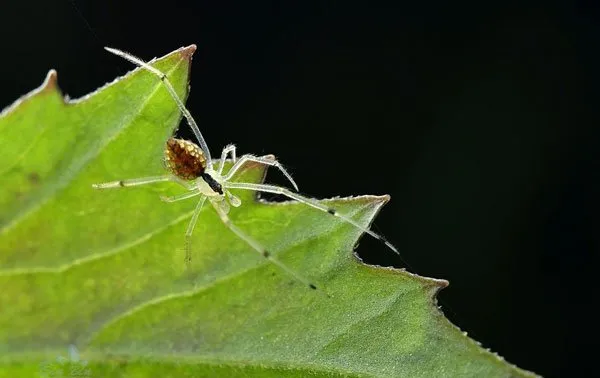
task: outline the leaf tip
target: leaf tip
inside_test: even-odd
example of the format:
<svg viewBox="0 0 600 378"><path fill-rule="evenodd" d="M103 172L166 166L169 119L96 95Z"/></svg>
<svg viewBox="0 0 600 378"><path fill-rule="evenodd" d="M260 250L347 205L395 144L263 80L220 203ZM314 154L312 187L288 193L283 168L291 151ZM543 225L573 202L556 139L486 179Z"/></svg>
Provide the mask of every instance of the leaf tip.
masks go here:
<svg viewBox="0 0 600 378"><path fill-rule="evenodd" d="M436 297L442 289L446 289L449 285L449 281L442 279L433 278L427 277L423 277L426 278L425 283L425 285L429 287L431 290L433 296Z"/></svg>
<svg viewBox="0 0 600 378"><path fill-rule="evenodd" d="M374 196L374 197L378 203L379 202L382 205L384 205L388 203L391 199L391 197L389 194L386 194L382 195Z"/></svg>
<svg viewBox="0 0 600 378"><path fill-rule="evenodd" d="M58 87L57 78L57 70L51 69L47 74L42 84L38 87L24 95L19 98L10 105L6 107L0 111L0 118L4 117L11 113L16 109L23 103L34 97L39 94L44 93L52 93L54 92L60 95L61 91Z"/></svg>
<svg viewBox="0 0 600 378"><path fill-rule="evenodd" d="M190 46L180 48L178 51L182 58L187 60L191 60L193 55L198 47L194 44L188 45Z"/></svg>
<svg viewBox="0 0 600 378"><path fill-rule="evenodd" d="M50 69L43 83L40 88L40 92L43 91L54 91L58 90L58 86L57 71L53 69Z"/></svg>
<svg viewBox="0 0 600 378"><path fill-rule="evenodd" d="M434 306L438 307L437 306L437 297L440 291L448 287L449 285L449 281L442 279L435 278L424 276L419 275L408 271L404 268L405 269L400 269L402 274L409 276L421 282L422 286L429 294L430 298L433 302Z"/></svg>

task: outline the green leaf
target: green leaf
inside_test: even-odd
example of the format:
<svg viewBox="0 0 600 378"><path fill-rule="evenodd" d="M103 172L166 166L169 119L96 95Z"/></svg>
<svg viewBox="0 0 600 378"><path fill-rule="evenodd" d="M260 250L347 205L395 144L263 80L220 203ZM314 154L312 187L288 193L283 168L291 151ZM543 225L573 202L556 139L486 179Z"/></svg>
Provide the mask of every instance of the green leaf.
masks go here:
<svg viewBox="0 0 600 378"><path fill-rule="evenodd" d="M182 193L182 187L167 183L123 189L93 190L92 183L163 174L162 151L180 118L179 111L158 79L147 72L138 69L78 101L65 101L57 88L55 72L51 71L43 85L4 111L0 117L0 362L0 377L19 377L55 374L122 377L142 376L165 377L205 376L318 377L361 376L396 377L467 376L482 377L530 375L482 348L446 320L436 307L435 295L447 282L416 276L401 270L364 265L351 253L361 232L337 219L301 204L257 201L251 192L237 192L244 204L231 212L232 221L270 249L283 263L322 287L329 297L308 289L262 258L225 228L209 205L204 208L194 234L192 266L185 268L183 246L185 229L196 202L192 199L171 204L161 202L158 196ZM324 201L367 226L388 197L363 196ZM190 60L193 46L172 53L152 64L167 73L181 97L186 95ZM238 180L253 182L263 181L265 170L250 164Z"/></svg>

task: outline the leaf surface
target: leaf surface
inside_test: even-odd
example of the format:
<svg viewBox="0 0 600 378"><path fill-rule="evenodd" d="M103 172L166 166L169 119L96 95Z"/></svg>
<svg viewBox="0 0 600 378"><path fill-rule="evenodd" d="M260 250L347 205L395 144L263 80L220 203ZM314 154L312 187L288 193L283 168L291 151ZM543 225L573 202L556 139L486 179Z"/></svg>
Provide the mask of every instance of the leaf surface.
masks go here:
<svg viewBox="0 0 600 378"><path fill-rule="evenodd" d="M65 101L56 84L56 74L52 70L43 85L8 108L0 115L0 361L0 376L13 377L47 375L50 368L59 369L64 376L80 370L89 376L234 377L341 377L421 377L444 376L501 377L530 375L482 348L449 323L436 308L435 295L446 282L416 276L400 270L364 265L351 253L361 233L353 227L303 204L258 202L251 192L238 191L244 205L231 211L232 221L270 249L283 263L322 287L330 297L311 291L256 254L252 249L226 229L209 205L204 208L194 234L192 265L186 270L183 248L185 230L196 202L192 199L173 203L161 203L159 196L181 193L183 188L170 183L101 191L91 189L93 183L164 174L162 159L164 144L177 125L181 114L155 76L138 69L78 101ZM388 198L384 196L363 196L324 201L367 226ZM182 98L187 94L189 68L193 46L170 54L152 63L167 74ZM265 174L264 168L250 163L237 180L261 183Z"/></svg>

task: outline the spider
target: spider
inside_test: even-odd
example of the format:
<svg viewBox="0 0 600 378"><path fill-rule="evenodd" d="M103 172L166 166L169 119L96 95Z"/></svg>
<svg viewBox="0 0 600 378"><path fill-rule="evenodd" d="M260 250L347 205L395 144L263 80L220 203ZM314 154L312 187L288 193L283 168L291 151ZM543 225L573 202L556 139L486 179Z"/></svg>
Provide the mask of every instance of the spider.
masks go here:
<svg viewBox="0 0 600 378"><path fill-rule="evenodd" d="M161 196L162 201L171 202L189 199L196 196L200 197L193 212L185 234L185 261L187 266L191 261L191 237L202 208L207 200L212 206L225 226L268 261L274 264L300 282L312 289L318 289L315 285L274 257L272 253L261 244L232 223L228 215L230 206L239 207L242 201L230 192L230 189L236 189L279 194L334 216L379 240L397 254L398 250L382 236L359 224L349 217L339 213L336 210L298 193L298 186L284 167L272 157L268 156L261 157L249 154L236 158L236 148L232 143L224 147L217 167L211 157L210 151L195 121L175 91L171 83L165 74L139 58L123 51L112 48L104 47L107 51L125 59L157 76L168 91L194 133L198 143L172 137L167 140L164 152L166 167L170 173L165 175L130 179L94 184L94 189L106 189L130 187L168 181L178 183L188 190L184 193L170 197ZM279 169L291 184L295 191L275 185L238 182L231 181L244 165L249 162L259 163ZM225 161L229 156L234 165L225 173Z"/></svg>

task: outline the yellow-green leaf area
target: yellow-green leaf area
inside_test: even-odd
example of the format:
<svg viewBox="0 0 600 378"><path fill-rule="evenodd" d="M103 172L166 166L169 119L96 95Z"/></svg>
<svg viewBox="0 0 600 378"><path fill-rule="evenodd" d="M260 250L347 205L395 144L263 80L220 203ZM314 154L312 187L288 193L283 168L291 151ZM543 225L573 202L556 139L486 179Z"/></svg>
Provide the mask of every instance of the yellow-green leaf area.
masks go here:
<svg viewBox="0 0 600 378"><path fill-rule="evenodd" d="M245 191L235 192L244 204L229 213L233 222L267 247L282 262L319 286L321 291L310 290L261 257L225 227L209 205L202 210L192 241L193 261L188 268L184 262L184 234L196 200L162 203L159 196L181 194L185 189L171 183L99 191L91 188L93 183L164 174L163 148L182 116L157 77L139 68L80 100L66 101L58 89L56 73L51 71L43 85L4 110L0 118L0 316L0 377L37 377L53 364L66 371L77 366L90 376L133 377L429 377L436 376L493 377L530 376L481 347L446 320L436 306L435 295L446 282L417 276L401 270L363 265L352 252L362 232L330 215L298 203L268 203ZM152 62L155 67L166 73L181 97L187 97L192 45ZM362 196L324 201L367 227L387 200L388 196ZM245 182L263 182L265 167L250 163L236 179ZM80 359L68 361L68 351L76 348Z"/></svg>

